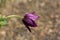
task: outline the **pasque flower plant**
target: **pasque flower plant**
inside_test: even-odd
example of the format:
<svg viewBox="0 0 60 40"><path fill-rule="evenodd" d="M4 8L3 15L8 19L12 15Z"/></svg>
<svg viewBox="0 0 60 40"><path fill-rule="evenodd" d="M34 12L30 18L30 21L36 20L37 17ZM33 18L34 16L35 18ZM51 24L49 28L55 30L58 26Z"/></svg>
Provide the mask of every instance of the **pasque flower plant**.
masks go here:
<svg viewBox="0 0 60 40"><path fill-rule="evenodd" d="M28 27L37 27L37 23L35 21L39 18L38 14L37 16L34 10L33 12L29 13L30 12L26 13L25 14L23 17L16 15L10 15L6 17L2 17L4 16L0 15L0 27L3 26L7 25L8 23L9 18L16 17L17 18L21 18L23 23L27 29L31 32L31 29Z"/></svg>

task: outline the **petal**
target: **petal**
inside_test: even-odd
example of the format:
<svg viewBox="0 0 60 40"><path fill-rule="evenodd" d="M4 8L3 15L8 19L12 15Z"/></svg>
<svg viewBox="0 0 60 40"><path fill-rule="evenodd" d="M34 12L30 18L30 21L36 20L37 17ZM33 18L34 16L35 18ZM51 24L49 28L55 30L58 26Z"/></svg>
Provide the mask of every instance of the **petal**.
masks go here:
<svg viewBox="0 0 60 40"><path fill-rule="evenodd" d="M34 27L38 25L35 23L36 22L30 19L22 19L23 22L25 26L29 26Z"/></svg>
<svg viewBox="0 0 60 40"><path fill-rule="evenodd" d="M31 19L35 21L37 19L38 19L39 16L36 15L31 13L26 13L28 14L25 14L24 18L27 18Z"/></svg>

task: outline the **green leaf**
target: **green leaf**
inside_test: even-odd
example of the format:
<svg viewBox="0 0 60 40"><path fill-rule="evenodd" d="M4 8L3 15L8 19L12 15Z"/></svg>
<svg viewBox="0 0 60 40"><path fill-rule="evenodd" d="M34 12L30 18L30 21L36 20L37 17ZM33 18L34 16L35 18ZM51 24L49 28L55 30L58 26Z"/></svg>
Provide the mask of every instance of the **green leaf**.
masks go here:
<svg viewBox="0 0 60 40"><path fill-rule="evenodd" d="M4 18L0 15L0 26L4 26L7 25L8 21L8 20Z"/></svg>
<svg viewBox="0 0 60 40"><path fill-rule="evenodd" d="M4 21L0 21L0 26L4 26L7 25L7 21L6 20Z"/></svg>

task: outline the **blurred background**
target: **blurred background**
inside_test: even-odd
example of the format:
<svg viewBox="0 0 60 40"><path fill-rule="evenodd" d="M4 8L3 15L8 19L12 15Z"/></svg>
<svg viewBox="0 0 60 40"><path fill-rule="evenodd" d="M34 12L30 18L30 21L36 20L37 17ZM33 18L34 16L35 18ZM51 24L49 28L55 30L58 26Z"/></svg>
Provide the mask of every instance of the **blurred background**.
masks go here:
<svg viewBox="0 0 60 40"><path fill-rule="evenodd" d="M38 25L38 27L36 28L31 28L32 32L30 33L24 25L21 20L22 19L15 18L11 18L8 23L8 25L4 26L1 28L0 29L0 40L60 40L60 30L59 32L60 28L60 0L0 0L0 14L5 16L14 15L20 15L21 17L27 12L36 11L36 15L37 13L40 17L39 20L36 21Z"/></svg>

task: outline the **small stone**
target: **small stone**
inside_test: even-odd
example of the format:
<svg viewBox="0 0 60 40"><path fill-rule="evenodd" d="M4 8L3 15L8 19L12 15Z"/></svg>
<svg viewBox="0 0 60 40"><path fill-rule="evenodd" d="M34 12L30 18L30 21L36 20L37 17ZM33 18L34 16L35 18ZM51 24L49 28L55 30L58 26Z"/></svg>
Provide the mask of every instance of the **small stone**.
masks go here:
<svg viewBox="0 0 60 40"><path fill-rule="evenodd" d="M0 33L3 35L7 34L6 33L5 31L1 31Z"/></svg>
<svg viewBox="0 0 60 40"><path fill-rule="evenodd" d="M59 40L60 40L60 37L56 38Z"/></svg>
<svg viewBox="0 0 60 40"><path fill-rule="evenodd" d="M45 6L45 3L43 2L41 3L40 4L41 7Z"/></svg>

